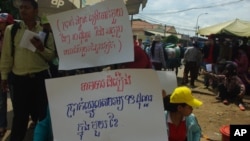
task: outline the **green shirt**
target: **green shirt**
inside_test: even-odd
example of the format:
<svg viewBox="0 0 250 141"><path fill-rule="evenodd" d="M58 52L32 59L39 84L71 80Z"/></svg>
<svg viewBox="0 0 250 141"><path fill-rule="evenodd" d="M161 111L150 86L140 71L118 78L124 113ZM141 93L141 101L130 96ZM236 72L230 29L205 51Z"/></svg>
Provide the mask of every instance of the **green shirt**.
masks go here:
<svg viewBox="0 0 250 141"><path fill-rule="evenodd" d="M46 43L47 46L45 48L43 52L41 52L37 50L34 52L28 49L19 46L25 30L29 28L22 22L20 23L20 28L17 32L14 39L14 44L15 48L14 51L14 55L11 54L12 50L11 39L11 31L12 25L7 26L5 32L4 36L3 45L0 64L1 66L1 74L2 80L7 80L7 75L8 77L9 72L13 71L14 74L19 75L27 75L27 74L39 72L45 70L49 68L48 61L51 61L55 56L55 51L54 40L52 34L50 34ZM37 33L42 30L42 28L38 22L32 31Z"/></svg>

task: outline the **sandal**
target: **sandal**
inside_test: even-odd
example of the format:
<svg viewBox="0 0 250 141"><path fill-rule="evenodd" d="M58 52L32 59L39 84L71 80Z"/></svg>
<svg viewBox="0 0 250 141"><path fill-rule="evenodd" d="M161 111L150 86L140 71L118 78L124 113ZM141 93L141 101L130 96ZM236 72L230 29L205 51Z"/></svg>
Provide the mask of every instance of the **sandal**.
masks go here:
<svg viewBox="0 0 250 141"><path fill-rule="evenodd" d="M3 137L5 134L7 130L8 129L2 128L0 128L0 137Z"/></svg>
<svg viewBox="0 0 250 141"><path fill-rule="evenodd" d="M227 99L226 99L222 101L224 102L223 103L226 105L230 104L229 103Z"/></svg>
<svg viewBox="0 0 250 141"><path fill-rule="evenodd" d="M239 108L241 111L245 111L245 106L244 108L243 104L239 104Z"/></svg>

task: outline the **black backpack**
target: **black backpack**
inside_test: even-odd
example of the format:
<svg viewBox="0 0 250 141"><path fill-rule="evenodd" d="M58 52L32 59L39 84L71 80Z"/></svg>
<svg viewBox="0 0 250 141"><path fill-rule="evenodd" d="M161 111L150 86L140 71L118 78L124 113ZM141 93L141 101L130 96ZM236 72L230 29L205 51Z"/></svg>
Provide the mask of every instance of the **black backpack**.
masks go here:
<svg viewBox="0 0 250 141"><path fill-rule="evenodd" d="M165 60L168 60L168 54L165 46L166 46L164 43L162 44L163 52Z"/></svg>

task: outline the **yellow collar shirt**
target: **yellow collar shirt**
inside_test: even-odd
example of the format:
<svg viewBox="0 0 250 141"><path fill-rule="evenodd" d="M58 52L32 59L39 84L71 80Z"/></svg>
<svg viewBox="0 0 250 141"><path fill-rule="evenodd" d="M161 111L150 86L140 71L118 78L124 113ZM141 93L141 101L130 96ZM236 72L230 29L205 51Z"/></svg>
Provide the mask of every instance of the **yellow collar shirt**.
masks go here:
<svg viewBox="0 0 250 141"><path fill-rule="evenodd" d="M15 49L14 48L14 53L12 56L12 50L11 31L12 25L7 26L4 36L3 45L1 56L1 74L2 80L7 80L8 74L12 71L14 74L19 75L25 75L39 72L45 70L49 68L48 61L51 61L55 56L55 46L53 36L52 34L49 34L48 40L46 42L45 48L43 52L41 52L37 50L34 52L26 48L20 47L20 43L24 33L29 28L23 23L25 22L20 22L20 27L17 31L14 39L14 43ZM36 25L31 31L34 32L38 33L38 32L43 30L38 21ZM31 42L28 39L27 42Z"/></svg>

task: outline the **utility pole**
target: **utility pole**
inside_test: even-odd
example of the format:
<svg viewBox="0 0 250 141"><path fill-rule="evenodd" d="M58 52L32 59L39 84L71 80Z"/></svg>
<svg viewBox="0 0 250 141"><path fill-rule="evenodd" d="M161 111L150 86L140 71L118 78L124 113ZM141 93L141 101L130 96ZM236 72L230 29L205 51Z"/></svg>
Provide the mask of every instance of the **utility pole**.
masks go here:
<svg viewBox="0 0 250 141"><path fill-rule="evenodd" d="M164 27L164 37L166 37L166 24Z"/></svg>
<svg viewBox="0 0 250 141"><path fill-rule="evenodd" d="M198 15L196 23L196 28L195 26L196 30L196 38L198 38L198 32L199 28L198 21L200 16L202 15L209 14L207 13L200 13L202 14Z"/></svg>

